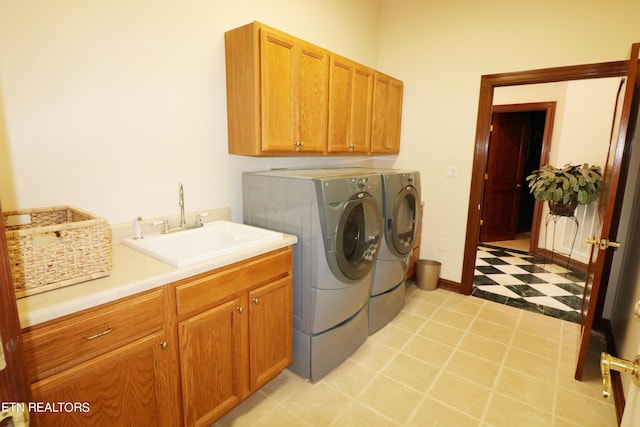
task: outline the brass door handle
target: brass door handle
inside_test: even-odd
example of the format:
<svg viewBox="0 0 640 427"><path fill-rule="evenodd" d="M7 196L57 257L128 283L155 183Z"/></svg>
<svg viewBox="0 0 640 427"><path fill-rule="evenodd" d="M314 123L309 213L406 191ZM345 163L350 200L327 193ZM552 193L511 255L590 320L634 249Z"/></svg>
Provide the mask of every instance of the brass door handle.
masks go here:
<svg viewBox="0 0 640 427"><path fill-rule="evenodd" d="M606 352L602 352L600 366L603 385L603 397L608 398L611 391L611 376L610 371L614 370L619 372L623 372L631 374L634 384L640 387L640 354L636 356L633 362L618 358L612 356Z"/></svg>
<svg viewBox="0 0 640 427"><path fill-rule="evenodd" d="M622 245L618 242L613 242L603 238L601 239L592 239L588 238L587 240L586 238L586 243L590 245L597 245L600 250L605 250L610 247L616 249L618 248Z"/></svg>

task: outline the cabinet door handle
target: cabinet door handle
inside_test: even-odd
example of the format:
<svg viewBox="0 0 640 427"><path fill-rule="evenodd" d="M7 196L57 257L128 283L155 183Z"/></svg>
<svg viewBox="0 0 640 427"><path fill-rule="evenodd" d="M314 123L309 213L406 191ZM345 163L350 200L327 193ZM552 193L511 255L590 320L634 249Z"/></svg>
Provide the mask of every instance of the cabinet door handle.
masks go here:
<svg viewBox="0 0 640 427"><path fill-rule="evenodd" d="M162 341L160 344L161 348L164 350L166 350L168 346L167 342L166 341Z"/></svg>
<svg viewBox="0 0 640 427"><path fill-rule="evenodd" d="M253 298L252 300L256 305L259 304L259 299L257 298Z"/></svg>
<svg viewBox="0 0 640 427"><path fill-rule="evenodd" d="M83 335L83 339L90 341L108 334L112 332L112 327L110 326L104 331L103 331L91 336Z"/></svg>
<svg viewBox="0 0 640 427"><path fill-rule="evenodd" d="M242 306L240 306L236 308L237 311L241 314L242 314L244 310Z"/></svg>

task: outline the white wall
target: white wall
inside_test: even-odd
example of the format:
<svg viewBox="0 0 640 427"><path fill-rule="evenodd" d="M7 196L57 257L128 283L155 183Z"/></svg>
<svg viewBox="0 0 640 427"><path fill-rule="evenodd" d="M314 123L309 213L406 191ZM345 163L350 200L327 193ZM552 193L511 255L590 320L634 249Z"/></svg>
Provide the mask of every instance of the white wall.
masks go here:
<svg viewBox="0 0 640 427"><path fill-rule="evenodd" d="M640 11L640 2L633 0L616 0L609 2L584 2L580 0L531 2L507 2L500 0L453 0L446 2L434 2L419 0L381 0L380 48L378 66L404 80L405 90L401 153L396 164L401 167L412 167L421 170L423 187L422 193L426 206L421 257L442 261L442 277L457 282L461 277L479 92L481 75L551 67L620 60L628 56L631 43L640 40L640 27L636 24ZM445 178L444 169L447 164L459 165L458 178Z"/></svg>
<svg viewBox="0 0 640 427"><path fill-rule="evenodd" d="M161 1L155 0L21 0L0 0L0 93L6 131L0 125L0 154L9 152L9 158L0 159L0 168L11 167L13 183L0 187L5 208L74 204L108 218L110 222L123 222L139 215L150 217L177 213L177 185L184 182L187 210L231 206L235 220L241 218L240 170L274 164L298 166L314 163L329 164L352 162L352 158L308 159L254 159L227 155L223 32L255 19L398 77L405 82L401 155L375 159L377 165L417 169L421 171L426 209L421 257L442 260L442 278L460 281L480 78L482 74L624 59L632 41L640 41L640 4L637 0L538 2L517 2L462 0L431 2L418 0L243 0L231 2L216 0ZM457 178L444 178L446 165L460 166Z"/></svg>
<svg viewBox="0 0 640 427"><path fill-rule="evenodd" d="M0 187L4 210L67 204L75 205L107 218L112 223L128 221L137 216L152 217L178 213L178 183L184 183L187 211L230 206L237 221L242 219L241 170L276 164L297 166L309 163L300 159L250 159L227 155L224 31L257 20L374 67L377 59L378 3L367 0L336 0L312 1L271 0L209 1L106 0L2 1L0 5L0 100L7 131L0 133L3 170L13 169L12 182ZM334 158L320 163L340 161Z"/></svg>

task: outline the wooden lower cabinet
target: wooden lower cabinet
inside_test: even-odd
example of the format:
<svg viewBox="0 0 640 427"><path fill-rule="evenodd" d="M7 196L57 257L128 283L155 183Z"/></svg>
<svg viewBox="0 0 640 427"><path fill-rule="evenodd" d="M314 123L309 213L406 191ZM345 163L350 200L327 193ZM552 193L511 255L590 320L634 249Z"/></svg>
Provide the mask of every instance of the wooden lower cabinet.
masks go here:
<svg viewBox="0 0 640 427"><path fill-rule="evenodd" d="M246 392L242 386L241 381L243 350L241 332L242 319L239 310L242 306L240 299L234 299L194 317L179 323L180 361L185 426L208 425L239 403Z"/></svg>
<svg viewBox="0 0 640 427"><path fill-rule="evenodd" d="M249 312L250 390L254 391L261 387L275 377L292 362L292 285L291 276L268 285L260 287L250 292L249 297Z"/></svg>
<svg viewBox="0 0 640 427"><path fill-rule="evenodd" d="M170 372L169 365L170 359L169 354L163 347L164 338L162 333L156 333L116 350L32 384L33 401L43 405L36 415L39 426L173 426L173 420L167 419L167 404L166 393L168 393L166 373ZM45 411L44 404L54 405Z"/></svg>
<svg viewBox="0 0 640 427"><path fill-rule="evenodd" d="M208 426L278 374L291 363L293 306L292 289L292 247L287 247L152 290L24 329L23 336L26 364L31 384L34 404L39 405L33 418L39 427L60 426Z"/></svg>
<svg viewBox="0 0 640 427"><path fill-rule="evenodd" d="M183 316L178 324L178 337L184 420L185 426L208 426L285 369L292 362L292 331L293 309L291 263L291 249L249 261L245 268L263 273L255 276L257 283L240 281L236 292L204 311L192 316ZM195 289L189 286L215 287L217 281L226 284L241 276L232 269L213 274L211 278L205 277L178 287L178 294L185 297L180 300L192 307L187 294Z"/></svg>

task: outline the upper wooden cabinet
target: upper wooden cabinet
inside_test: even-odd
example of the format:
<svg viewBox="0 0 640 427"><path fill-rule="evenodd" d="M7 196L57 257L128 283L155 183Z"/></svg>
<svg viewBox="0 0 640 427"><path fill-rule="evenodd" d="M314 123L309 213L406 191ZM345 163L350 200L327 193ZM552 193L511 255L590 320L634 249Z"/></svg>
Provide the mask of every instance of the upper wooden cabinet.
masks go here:
<svg viewBox="0 0 640 427"><path fill-rule="evenodd" d="M329 52L276 30L257 23L253 23L225 33L226 57L229 153L248 155L277 155L304 152L319 154L324 153L327 139L328 79Z"/></svg>
<svg viewBox="0 0 640 427"><path fill-rule="evenodd" d="M328 153L368 153L370 148L373 83L374 70L337 55L331 55L330 69Z"/></svg>
<svg viewBox="0 0 640 427"><path fill-rule="evenodd" d="M395 154L399 153L402 109L403 82L375 71L374 80L373 111L371 145L371 152L378 154Z"/></svg>
<svg viewBox="0 0 640 427"><path fill-rule="evenodd" d="M227 95L228 144L229 154L259 156L345 154L396 154L399 150L399 135L402 107L402 82L387 76L321 48L257 22L225 32Z"/></svg>

